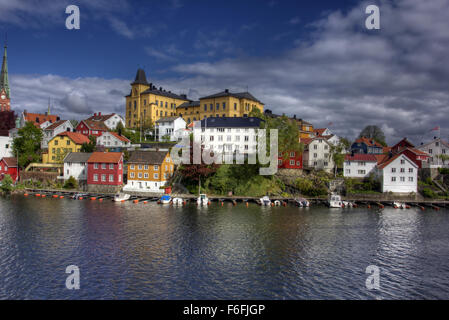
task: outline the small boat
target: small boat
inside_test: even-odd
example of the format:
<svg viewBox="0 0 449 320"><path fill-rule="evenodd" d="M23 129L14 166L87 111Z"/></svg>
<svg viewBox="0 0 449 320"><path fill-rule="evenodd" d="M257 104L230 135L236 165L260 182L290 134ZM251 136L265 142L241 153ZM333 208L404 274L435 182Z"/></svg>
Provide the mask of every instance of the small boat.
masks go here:
<svg viewBox="0 0 449 320"><path fill-rule="evenodd" d="M347 208L351 208L356 207L356 204L352 202L346 201L342 201L342 207Z"/></svg>
<svg viewBox="0 0 449 320"><path fill-rule="evenodd" d="M75 200L79 200L81 198L86 198L87 196L87 194L81 193L76 193L70 197Z"/></svg>
<svg viewBox="0 0 449 320"><path fill-rule="evenodd" d="M331 194L328 199L328 204L330 208L342 208L343 202L342 204L341 197L342 196L335 194Z"/></svg>
<svg viewBox="0 0 449 320"><path fill-rule="evenodd" d="M310 202L304 198L295 198L294 200L297 206L302 207L308 207L310 206Z"/></svg>
<svg viewBox="0 0 449 320"><path fill-rule="evenodd" d="M261 205L266 206L271 206L271 201L268 196L263 196L265 197L260 198Z"/></svg>
<svg viewBox="0 0 449 320"><path fill-rule="evenodd" d="M168 204L170 203L172 199L170 195L163 195L160 200L161 203L164 204Z"/></svg>
<svg viewBox="0 0 449 320"><path fill-rule="evenodd" d="M396 209L406 209L407 207L408 206L404 203L398 202L393 202L393 207Z"/></svg>
<svg viewBox="0 0 449 320"><path fill-rule="evenodd" d="M278 200L275 200L274 203L275 206L280 206L281 204L282 203Z"/></svg>
<svg viewBox="0 0 449 320"><path fill-rule="evenodd" d="M172 202L174 206L175 205L179 205L182 206L183 204L183 199L181 198L173 198Z"/></svg>
<svg viewBox="0 0 449 320"><path fill-rule="evenodd" d="M209 200L206 194L200 194L200 195L197 199L197 203L200 207L201 205L203 206L207 206L209 204Z"/></svg>
<svg viewBox="0 0 449 320"><path fill-rule="evenodd" d="M118 193L114 196L114 200L112 201L119 202L120 202L128 200L130 197L130 195L128 194L122 193Z"/></svg>

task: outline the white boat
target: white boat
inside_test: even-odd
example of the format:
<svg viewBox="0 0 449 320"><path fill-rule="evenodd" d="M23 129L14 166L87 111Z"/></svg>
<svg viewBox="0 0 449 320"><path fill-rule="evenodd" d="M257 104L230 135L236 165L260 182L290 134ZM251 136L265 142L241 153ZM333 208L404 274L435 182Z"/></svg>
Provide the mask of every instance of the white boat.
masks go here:
<svg viewBox="0 0 449 320"><path fill-rule="evenodd" d="M172 200L170 195L163 195L160 200L161 203L164 204L169 204L171 201Z"/></svg>
<svg viewBox="0 0 449 320"><path fill-rule="evenodd" d="M271 205L271 201L268 196L263 196L265 197L260 198L261 205L265 206L269 206Z"/></svg>
<svg viewBox="0 0 449 320"><path fill-rule="evenodd" d="M307 199L301 198L295 198L295 200L294 200L297 206L302 207L309 207L310 205L309 201L305 200Z"/></svg>
<svg viewBox="0 0 449 320"><path fill-rule="evenodd" d="M125 201L129 199L131 195L123 193L119 193L114 196L114 201L117 202Z"/></svg>
<svg viewBox="0 0 449 320"><path fill-rule="evenodd" d="M183 204L183 199L181 198L173 198L172 202L174 206L175 205L179 205L182 206Z"/></svg>
<svg viewBox="0 0 449 320"><path fill-rule="evenodd" d="M407 207L408 206L404 203L398 202L393 202L393 207L396 209L406 209Z"/></svg>
<svg viewBox="0 0 449 320"><path fill-rule="evenodd" d="M342 201L342 207L349 208L351 208L356 207L356 204L352 202L344 201Z"/></svg>
<svg viewBox="0 0 449 320"><path fill-rule="evenodd" d="M200 207L201 205L203 206L207 206L209 204L209 200L206 194L200 194L200 195L197 199L197 203Z"/></svg>
<svg viewBox="0 0 449 320"><path fill-rule="evenodd" d="M278 200L275 200L274 203L275 206L280 206L281 204L282 203Z"/></svg>
<svg viewBox="0 0 449 320"><path fill-rule="evenodd" d="M331 194L328 199L328 204L330 208L342 208L343 203L342 203L340 195L335 194Z"/></svg>
<svg viewBox="0 0 449 320"><path fill-rule="evenodd" d="M88 196L87 194L81 193L77 193L71 196L73 197L70 198L77 200L81 198L84 198Z"/></svg>

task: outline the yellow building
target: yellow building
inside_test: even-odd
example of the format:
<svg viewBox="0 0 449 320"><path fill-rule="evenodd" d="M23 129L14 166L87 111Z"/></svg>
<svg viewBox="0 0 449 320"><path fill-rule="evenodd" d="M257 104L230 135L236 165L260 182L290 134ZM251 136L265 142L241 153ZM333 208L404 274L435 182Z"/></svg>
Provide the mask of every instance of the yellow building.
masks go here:
<svg viewBox="0 0 449 320"><path fill-rule="evenodd" d="M88 138L80 133L74 132L62 132L51 139L48 143L48 153L43 153L43 163L46 164L51 163L49 164L63 163L63 160L66 155L71 152L80 152L81 147L83 143L89 143L90 141Z"/></svg>
<svg viewBox="0 0 449 320"><path fill-rule="evenodd" d="M297 122L299 127L300 135L300 139L304 139L313 138L315 134L314 133L314 129L312 124L308 122L301 119L300 118Z"/></svg>
<svg viewBox="0 0 449 320"><path fill-rule="evenodd" d="M155 192L159 192L161 187L165 186L168 180L173 176L174 168L174 164L170 156L169 152L163 151L135 151L131 153L128 162L127 184L123 190L147 192L145 191Z"/></svg>
<svg viewBox="0 0 449 320"><path fill-rule="evenodd" d="M126 98L126 128L136 128L148 126L150 123L154 124L160 117L169 117L179 115L188 123L208 117L241 117L248 116L253 108L258 108L262 113L265 105L248 92L236 93L232 93L227 89L222 92L204 97L197 101L189 100L185 94L178 95L160 88L158 89L152 83L148 83L146 77L144 70L138 69L135 80L131 85L131 92Z"/></svg>

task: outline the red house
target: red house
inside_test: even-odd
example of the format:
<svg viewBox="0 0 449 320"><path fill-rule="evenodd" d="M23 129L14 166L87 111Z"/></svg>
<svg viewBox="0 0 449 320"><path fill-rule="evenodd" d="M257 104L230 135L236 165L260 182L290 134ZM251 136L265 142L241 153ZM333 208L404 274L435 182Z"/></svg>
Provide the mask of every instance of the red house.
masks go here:
<svg viewBox="0 0 449 320"><path fill-rule="evenodd" d="M104 132L108 132L109 130L103 121L89 120L82 120L77 126L75 130L76 130L76 132L80 133L88 137L92 135L97 137L101 136Z"/></svg>
<svg viewBox="0 0 449 320"><path fill-rule="evenodd" d="M420 168L422 168L422 163L423 161L427 161L430 156L430 155L425 152L419 150L415 148L413 144L409 142L405 137L404 139L403 139L391 148L391 153L395 155L398 154L404 154L411 160Z"/></svg>
<svg viewBox="0 0 449 320"><path fill-rule="evenodd" d="M17 160L16 158L12 157L5 157L0 160L0 180L4 179L5 175L10 175L13 180L13 181L17 181L19 177L18 171Z"/></svg>
<svg viewBox="0 0 449 320"><path fill-rule="evenodd" d="M293 152L288 152L288 158L284 159L283 155L279 153L278 160L278 168L291 169L302 169L303 167L302 155L301 153L292 151Z"/></svg>
<svg viewBox="0 0 449 320"><path fill-rule="evenodd" d="M93 152L88 160L87 181L89 191L108 192L115 192L119 190L123 182L123 172L124 168L123 163L123 153L113 152Z"/></svg>

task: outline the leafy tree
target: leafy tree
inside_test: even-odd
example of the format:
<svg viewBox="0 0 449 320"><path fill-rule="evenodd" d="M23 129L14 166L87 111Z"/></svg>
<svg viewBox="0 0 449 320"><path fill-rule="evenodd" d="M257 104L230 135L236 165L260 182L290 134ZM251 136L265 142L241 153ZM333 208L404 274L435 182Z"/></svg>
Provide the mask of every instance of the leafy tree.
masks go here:
<svg viewBox="0 0 449 320"><path fill-rule="evenodd" d="M72 176L70 176L68 180L65 182L64 187L66 189L76 189L78 186L77 180Z"/></svg>
<svg viewBox="0 0 449 320"><path fill-rule="evenodd" d="M90 142L88 143L83 143L80 150L82 152L91 153L89 152L94 152L96 147L96 137L91 135L89 138Z"/></svg>
<svg viewBox="0 0 449 320"><path fill-rule="evenodd" d="M361 139L361 137L365 137L371 139L378 142L379 143L384 146L386 146L385 137L384 133L383 133L382 129L375 125L367 125L361 132L359 136Z"/></svg>
<svg viewBox="0 0 449 320"><path fill-rule="evenodd" d="M13 154L16 155L18 154L18 163L19 167L23 168L27 166L31 163L40 161L41 153L41 142L43 134L41 129L37 127L31 122L27 122L24 127L20 128L16 137L14 138L12 146Z"/></svg>
<svg viewBox="0 0 449 320"><path fill-rule="evenodd" d="M340 142L336 145L332 145L331 143L330 152L330 156L334 163L334 176L338 175L337 174L337 169L343 167L344 157L345 157L345 153L344 153L347 148L346 143L340 139Z"/></svg>
<svg viewBox="0 0 449 320"><path fill-rule="evenodd" d="M0 188L3 192L8 193L9 193L14 189L13 182L14 184L13 180L10 175L6 174L1 182Z"/></svg>

